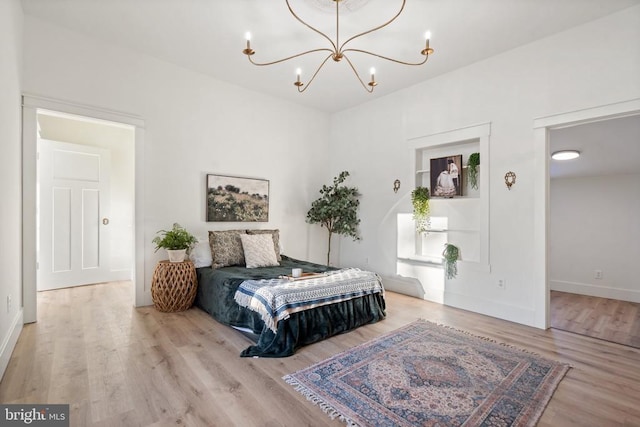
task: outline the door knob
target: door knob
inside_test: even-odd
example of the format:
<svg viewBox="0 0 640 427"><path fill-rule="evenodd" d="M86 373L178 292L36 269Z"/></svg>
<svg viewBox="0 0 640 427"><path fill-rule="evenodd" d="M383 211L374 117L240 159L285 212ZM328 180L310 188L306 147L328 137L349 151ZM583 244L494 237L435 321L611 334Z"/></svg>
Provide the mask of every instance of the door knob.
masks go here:
<svg viewBox="0 0 640 427"><path fill-rule="evenodd" d="M108 225L109 223L109 219L107 218L103 218L102 221L103 225Z"/></svg>

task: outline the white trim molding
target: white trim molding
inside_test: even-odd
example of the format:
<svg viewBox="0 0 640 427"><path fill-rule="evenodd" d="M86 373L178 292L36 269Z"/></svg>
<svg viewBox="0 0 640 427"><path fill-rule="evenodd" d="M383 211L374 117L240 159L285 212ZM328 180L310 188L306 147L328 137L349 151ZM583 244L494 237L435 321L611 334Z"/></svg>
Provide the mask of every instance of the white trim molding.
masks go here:
<svg viewBox="0 0 640 427"><path fill-rule="evenodd" d="M592 284L555 280L550 280L550 289L554 291L566 292L603 298L613 299L632 302L636 303L640 303L640 291L636 290L616 288L607 286L597 286Z"/></svg>
<svg viewBox="0 0 640 427"><path fill-rule="evenodd" d="M149 305L151 301L150 289L146 289L145 271L144 203L144 161L145 127L144 120L131 114L25 93L23 97L23 192L22 196L23 212L23 292L24 322L29 323L37 321L36 232L36 210L37 199L36 195L37 173L36 157L37 153L37 115L39 111L44 111L76 116L86 120L134 127L135 149L135 174L134 195L135 201L134 244L133 289L135 306Z"/></svg>
<svg viewBox="0 0 640 427"><path fill-rule="evenodd" d="M489 177L490 167L490 145L491 123L483 123L465 127L407 139L407 143L410 150L410 170L414 172L420 169L417 151L438 147L454 146L465 142L478 140L480 157L483 161L480 170L480 182L486 183L482 188L480 200L480 243L481 247L479 264L475 271L491 272L490 255L490 181ZM472 265L472 261L465 264Z"/></svg>
<svg viewBox="0 0 640 427"><path fill-rule="evenodd" d="M534 174L533 178L534 186L534 240L533 244L534 260L534 283L536 283L534 299L535 316L534 321L535 326L546 329L550 327L550 315L549 311L550 299L550 287L548 275L548 247L549 219L549 187L550 183L549 172L549 130L593 122L640 114L640 97L630 100L537 118L533 120L534 143Z"/></svg>
<svg viewBox="0 0 640 427"><path fill-rule="evenodd" d="M9 329L9 333L4 338L0 346L0 380L1 380L7 368L13 351L14 350L23 327L24 322L23 317L23 311L21 308L16 314Z"/></svg>

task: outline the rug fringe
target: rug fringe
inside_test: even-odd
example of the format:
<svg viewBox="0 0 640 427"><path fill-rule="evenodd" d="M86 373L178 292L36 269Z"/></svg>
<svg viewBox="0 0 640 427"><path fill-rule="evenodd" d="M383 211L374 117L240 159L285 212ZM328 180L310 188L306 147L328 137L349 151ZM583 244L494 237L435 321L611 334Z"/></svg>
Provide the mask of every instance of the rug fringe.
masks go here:
<svg viewBox="0 0 640 427"><path fill-rule="evenodd" d="M332 406L312 391L302 384L298 382L295 378L290 375L284 375L282 378L286 383L293 386L295 390L304 396L307 400L321 408L323 412L329 416L333 420L337 418L341 421L346 423L347 427L358 427L358 424L355 423L350 419L341 414Z"/></svg>
<svg viewBox="0 0 640 427"><path fill-rule="evenodd" d="M478 339L493 343L499 345L528 354L535 356L544 358L549 356L544 356L535 352L510 344L503 342L495 340L495 339L477 335L475 333L437 322L434 322L421 318L416 321L420 321L433 324L438 326L458 332ZM570 367L571 369L572 365L566 363L560 362ZM408 326L412 324L406 325Z"/></svg>

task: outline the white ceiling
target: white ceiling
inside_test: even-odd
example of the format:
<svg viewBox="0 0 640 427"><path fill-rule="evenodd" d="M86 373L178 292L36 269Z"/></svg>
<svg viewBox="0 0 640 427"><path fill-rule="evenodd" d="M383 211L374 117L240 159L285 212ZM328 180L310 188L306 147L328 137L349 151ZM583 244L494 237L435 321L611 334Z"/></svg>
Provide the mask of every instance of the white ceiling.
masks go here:
<svg viewBox="0 0 640 427"><path fill-rule="evenodd" d="M550 178L571 178L576 177L640 173L640 115L614 119L585 124L551 131L550 136L550 152L565 150L578 150L581 154L579 158L566 161L550 160Z"/></svg>
<svg viewBox="0 0 640 427"><path fill-rule="evenodd" d="M306 92L299 95L293 85L295 69L301 67L306 81L324 56L310 56L267 67L254 67L242 53L245 32L252 31L256 61L269 61L310 49L328 47L328 41L306 28L290 15L285 0L21 0L25 13L101 40L130 48L221 80L290 100L299 104L329 112L339 111L536 40L637 4L640 0L408 0L403 14L389 26L378 32L354 41L351 47L365 49L407 61L420 61L426 29L432 32L431 45L436 52L424 66L409 67L354 54L351 58L366 80L370 66L376 67L379 85L372 95L364 91L345 62L336 63L330 60ZM341 38L364 31L389 19L400 8L401 0L348 0L363 4L358 10L341 15ZM290 0L291 5L300 17L333 37L335 26L334 9L324 10L309 4L325 2L332 4L331 0Z"/></svg>

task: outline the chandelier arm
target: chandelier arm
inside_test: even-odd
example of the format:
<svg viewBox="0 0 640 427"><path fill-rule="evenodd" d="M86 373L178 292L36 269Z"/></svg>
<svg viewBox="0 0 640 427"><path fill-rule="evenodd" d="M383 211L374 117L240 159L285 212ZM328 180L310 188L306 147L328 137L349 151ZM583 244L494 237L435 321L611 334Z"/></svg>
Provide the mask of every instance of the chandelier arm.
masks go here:
<svg viewBox="0 0 640 427"><path fill-rule="evenodd" d="M333 52L336 53L338 52L338 48L336 44L331 39L331 38L317 29L313 27L301 19L293 10L289 3L289 0L285 0L285 1L290 12L294 17L294 18L307 27L325 38L330 42L334 49Z"/></svg>
<svg viewBox="0 0 640 427"><path fill-rule="evenodd" d="M302 93L303 92L309 87L315 78L316 76L323 67L328 60L333 57L333 52L330 52L332 53L325 58L325 59L316 70L313 75L309 81L304 87L305 88L301 89L302 86L298 86L298 92ZM329 49L324 49L327 50Z"/></svg>
<svg viewBox="0 0 640 427"><path fill-rule="evenodd" d="M374 89L374 88L373 84L369 89L362 79L354 66L348 57L345 54L344 58L348 63L354 73L362 86L367 92L372 93Z"/></svg>
<svg viewBox="0 0 640 427"><path fill-rule="evenodd" d="M326 48L318 48L320 49L315 49L296 54L282 59L270 62L264 63L260 63L253 60L251 55L246 55L251 63L257 66L264 66L276 64L290 60L301 56L316 52L327 51L333 54L333 50Z"/></svg>
<svg viewBox="0 0 640 427"><path fill-rule="evenodd" d="M383 28L390 24L397 19L400 14L402 13L406 3L406 0L403 0L402 4L399 10L396 15L386 22L382 24L367 31L355 35L348 39L340 45L339 51L342 52L345 45L347 45L350 41Z"/></svg>
<svg viewBox="0 0 640 427"><path fill-rule="evenodd" d="M349 52L356 52L365 54L383 59L389 61L405 65L414 66L418 66L424 64L428 59L430 55L426 55L423 61L415 63L406 62L395 59L374 53L367 51L359 49L347 49L342 52L344 53Z"/></svg>

